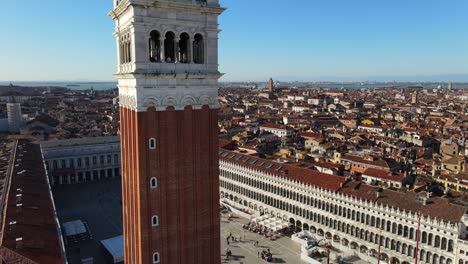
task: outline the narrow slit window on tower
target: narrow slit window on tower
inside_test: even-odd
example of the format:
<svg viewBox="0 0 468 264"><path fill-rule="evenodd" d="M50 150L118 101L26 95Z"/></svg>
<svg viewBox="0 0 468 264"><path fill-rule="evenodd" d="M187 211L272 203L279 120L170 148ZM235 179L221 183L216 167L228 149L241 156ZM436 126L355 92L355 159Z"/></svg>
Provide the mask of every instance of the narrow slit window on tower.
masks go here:
<svg viewBox="0 0 468 264"><path fill-rule="evenodd" d="M160 263L160 258L159 253L154 253L153 256L153 264Z"/></svg>
<svg viewBox="0 0 468 264"><path fill-rule="evenodd" d="M150 138L149 141L149 149L153 150L156 149L156 139L154 138Z"/></svg>
<svg viewBox="0 0 468 264"><path fill-rule="evenodd" d="M150 180L150 185L151 189L153 189L157 188L157 179L156 177L152 177Z"/></svg>
<svg viewBox="0 0 468 264"><path fill-rule="evenodd" d="M159 226L159 220L158 216L154 215L155 216L152 216L151 222L153 227Z"/></svg>

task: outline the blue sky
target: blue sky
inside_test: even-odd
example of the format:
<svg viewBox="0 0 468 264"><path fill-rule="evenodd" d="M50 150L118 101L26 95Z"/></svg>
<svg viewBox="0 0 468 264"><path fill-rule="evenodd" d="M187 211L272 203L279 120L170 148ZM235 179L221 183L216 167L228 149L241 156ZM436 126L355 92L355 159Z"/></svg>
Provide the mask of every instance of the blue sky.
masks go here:
<svg viewBox="0 0 468 264"><path fill-rule="evenodd" d="M221 16L220 55L221 72L227 73L222 80L264 80L270 77L283 80L404 80L443 80L468 81L468 1L464 0L292 0L285 1L264 0L221 0L223 6L229 9ZM113 23L107 14L112 4L112 0L81 0L77 1L59 0L3 1L0 11L1 38L0 45L0 80L6 81L15 80L113 80L116 62L115 40L112 35Z"/></svg>

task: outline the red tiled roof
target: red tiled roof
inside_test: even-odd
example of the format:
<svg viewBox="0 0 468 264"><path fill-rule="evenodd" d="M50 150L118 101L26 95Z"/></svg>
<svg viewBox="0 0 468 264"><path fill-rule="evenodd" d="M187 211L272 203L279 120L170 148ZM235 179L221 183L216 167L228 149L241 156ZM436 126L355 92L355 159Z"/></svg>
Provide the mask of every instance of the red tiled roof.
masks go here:
<svg viewBox="0 0 468 264"><path fill-rule="evenodd" d="M307 138L323 138L323 137L320 133L308 132L302 132L301 135L302 137Z"/></svg>
<svg viewBox="0 0 468 264"><path fill-rule="evenodd" d="M327 174L312 170L308 168L300 167L294 165L279 163L271 160L258 158L258 157L251 156L237 152L222 149L219 156L221 160L237 163L243 166L268 172L279 177L286 178L303 183L323 188L328 190L335 191L339 189L341 184L345 181L345 178Z"/></svg>
<svg viewBox="0 0 468 264"><path fill-rule="evenodd" d="M9 184L7 191L7 198L5 206L3 218L5 222L3 226L1 244L3 248L7 248L22 256L40 263L56 264L63 263L61 245L52 200L49 189L46 172L44 166L40 146L29 143L25 140L19 140ZM23 244L21 248L17 248L16 239L21 237ZM16 222L15 226L10 229L9 222ZM22 205L20 210L16 209L18 204ZM22 195L19 201L17 195Z"/></svg>
<svg viewBox="0 0 468 264"><path fill-rule="evenodd" d="M385 179L383 180L399 181L399 182L403 181L404 177L405 176L399 175L391 175L393 174L389 172L384 170L377 169L371 168L369 168L361 174L364 176L370 176L376 178Z"/></svg>
<svg viewBox="0 0 468 264"><path fill-rule="evenodd" d="M346 155L342 157L341 160L348 160L352 162L359 163L367 164L369 165L376 166L384 168L389 168L388 164L387 162L383 160L379 160L373 161L367 160L361 157L352 155Z"/></svg>

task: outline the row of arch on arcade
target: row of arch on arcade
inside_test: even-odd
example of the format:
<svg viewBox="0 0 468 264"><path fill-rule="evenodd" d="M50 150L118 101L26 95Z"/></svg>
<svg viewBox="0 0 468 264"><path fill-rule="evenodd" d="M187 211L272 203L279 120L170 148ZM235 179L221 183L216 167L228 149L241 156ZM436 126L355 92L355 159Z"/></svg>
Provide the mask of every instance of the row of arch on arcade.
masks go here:
<svg viewBox="0 0 468 264"><path fill-rule="evenodd" d="M198 33L192 37L187 33L185 32L178 35L171 31L166 32L163 36L158 30L154 30L150 33L149 40L149 60L152 62L161 62L174 63L172 62L203 64L204 62L205 51L204 44L204 38L202 34Z"/></svg>
<svg viewBox="0 0 468 264"><path fill-rule="evenodd" d="M368 213L334 204L295 192L254 179L241 175L227 171L221 169L221 176L231 179L264 191L282 196L286 199L279 199L245 188L240 185L234 184L221 180L221 186L227 189L238 193L251 199L256 200L267 205L283 210L318 223L320 217L324 217L314 212L290 203L286 200L290 199L326 212L358 223L367 225L371 227L380 228L384 231L390 233L412 240L416 238L416 227L412 227L375 216ZM434 247L453 252L453 241L435 234L422 231L420 238L420 242Z"/></svg>
<svg viewBox="0 0 468 264"><path fill-rule="evenodd" d="M354 237L372 243L378 248L379 235L369 231L364 228L360 228L337 220L322 216L317 216L316 221L320 224L331 228L349 236L341 238L339 234L334 234L319 227L316 227L307 223L303 223L299 220L293 218L289 218L289 223L296 227L296 231L305 230L324 238L352 249L371 256L377 259L377 250L372 248L370 249L365 245L360 245L354 241L350 241L347 237ZM381 236L380 239L382 249L392 250L410 258L414 258L415 250L415 246L386 237ZM231 194L221 191L220 198L226 198L260 212L261 215L265 214L288 221L288 216L272 211L268 211L267 208L248 201ZM419 249L418 259L422 262L433 264L453 264L452 259L427 251L423 249ZM402 262L396 257L390 257L382 251L381 256L381 261L399 264L407 264L406 260ZM442 238L440 243L447 243L453 250L453 241Z"/></svg>
<svg viewBox="0 0 468 264"><path fill-rule="evenodd" d="M360 253L369 255L377 258L377 251L373 249L368 249L366 245L359 245L356 241L351 242L346 238L342 238L338 235L314 226L310 226L306 223L302 224L299 220L295 220L291 217L290 222L301 228L319 236L331 240L336 243L339 243L354 250L359 250ZM334 230L362 240L375 244L378 249L379 235L362 228L357 227L335 220L330 220L329 223L325 222L324 225L330 226ZM407 256L411 258L415 258L415 246L410 244L386 237L380 236L381 249L388 249L399 253L404 256ZM418 249L419 254L418 257L422 263L423 262L434 264L452 264L452 260L439 255L427 252L423 249ZM400 263L400 261L396 258L390 262L393 263ZM382 260L387 260L389 259L381 256Z"/></svg>

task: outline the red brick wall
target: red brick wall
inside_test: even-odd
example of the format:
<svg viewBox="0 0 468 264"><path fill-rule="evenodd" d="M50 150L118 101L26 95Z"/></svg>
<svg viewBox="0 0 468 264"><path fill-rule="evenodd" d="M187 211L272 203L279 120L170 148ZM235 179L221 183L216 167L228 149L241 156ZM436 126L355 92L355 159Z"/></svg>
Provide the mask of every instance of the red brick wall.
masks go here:
<svg viewBox="0 0 468 264"><path fill-rule="evenodd" d="M219 185L217 110L210 110L207 106L200 110L193 110L189 107L182 111L169 110L157 113L154 108L138 113L121 107L122 188L123 198L125 263L152 263L152 254L159 251L161 263L216 263L220 263ZM158 177L158 187L154 190L150 189L150 177ZM159 215L159 227L151 227L151 215ZM149 150L148 143L150 137L156 138L157 146L155 150Z"/></svg>

